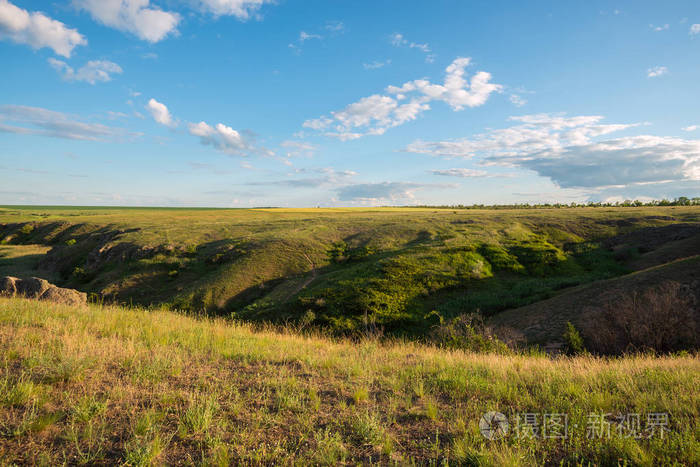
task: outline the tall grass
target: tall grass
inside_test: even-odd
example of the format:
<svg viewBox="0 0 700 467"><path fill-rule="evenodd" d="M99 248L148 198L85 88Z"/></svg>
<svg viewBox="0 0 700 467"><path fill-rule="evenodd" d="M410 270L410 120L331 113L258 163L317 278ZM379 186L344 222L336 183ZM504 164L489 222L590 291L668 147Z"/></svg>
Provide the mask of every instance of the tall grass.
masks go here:
<svg viewBox="0 0 700 467"><path fill-rule="evenodd" d="M676 463L688 465L700 464L699 410L700 362L697 355L655 357L647 354L610 359L587 356L552 359L542 356L480 354L443 350L407 342L382 343L375 340L356 342L265 330L223 320L195 319L170 312L95 306L79 309L17 299L0 299L0 457L7 463L127 463L131 464L230 463L264 464L283 461L300 464L375 463L442 463L496 465L526 465L572 463L656 465ZM479 431L479 418L490 409L504 413L512 423L522 413L567 413L570 430L567 440L517 438L512 433L502 440L486 440ZM610 437L601 439L586 437L590 414L603 413L611 420L619 414L640 414L669 413L669 422L663 438L639 439L618 434L613 423Z"/></svg>

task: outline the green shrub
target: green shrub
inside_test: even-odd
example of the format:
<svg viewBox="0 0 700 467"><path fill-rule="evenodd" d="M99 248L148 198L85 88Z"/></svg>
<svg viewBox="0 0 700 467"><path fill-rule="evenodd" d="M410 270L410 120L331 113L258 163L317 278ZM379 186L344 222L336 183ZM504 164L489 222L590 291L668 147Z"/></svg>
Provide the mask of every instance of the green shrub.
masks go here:
<svg viewBox="0 0 700 467"><path fill-rule="evenodd" d="M25 235L28 235L32 233L34 231L35 227L33 224L24 224L20 230L20 234L21 233Z"/></svg>
<svg viewBox="0 0 700 467"><path fill-rule="evenodd" d="M506 249L499 245L491 244L481 244L477 251L482 256L497 270L503 270L515 272L523 272L525 269L518 261L516 257L508 253Z"/></svg>
<svg viewBox="0 0 700 467"><path fill-rule="evenodd" d="M539 239L520 242L510 247L509 252L517 257L518 262L524 266L530 274L541 276L551 273L556 266L566 260L566 257L560 249L546 241Z"/></svg>
<svg viewBox="0 0 700 467"><path fill-rule="evenodd" d="M339 262L343 260L346 254L348 246L344 241L339 241L337 242L333 242L331 246L327 251L327 255L332 262Z"/></svg>
<svg viewBox="0 0 700 467"><path fill-rule="evenodd" d="M75 267L72 272L72 277L80 281L87 281L89 277L88 273L86 271L83 267Z"/></svg>
<svg viewBox="0 0 700 467"><path fill-rule="evenodd" d="M565 342L567 354L571 355L575 355L584 353L585 349L583 339L578 331L575 327L571 322L566 322L566 330L563 336Z"/></svg>
<svg viewBox="0 0 700 467"><path fill-rule="evenodd" d="M76 239L70 239L65 242L65 244L68 246L72 246L76 244L77 243Z"/></svg>
<svg viewBox="0 0 700 467"><path fill-rule="evenodd" d="M447 322L435 327L431 335L431 339L440 346L452 349L458 349L476 352L484 352L502 354L507 354L511 352L507 345L499 340L494 336L489 328L485 326L482 315L476 313L461 315Z"/></svg>

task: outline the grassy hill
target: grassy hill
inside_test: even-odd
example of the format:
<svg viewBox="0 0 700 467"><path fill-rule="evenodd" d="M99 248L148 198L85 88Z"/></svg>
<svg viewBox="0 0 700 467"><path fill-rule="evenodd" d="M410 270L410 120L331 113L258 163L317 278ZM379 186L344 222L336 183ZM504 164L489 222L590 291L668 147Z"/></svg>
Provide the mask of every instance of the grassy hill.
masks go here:
<svg viewBox="0 0 700 467"><path fill-rule="evenodd" d="M286 463L327 465L365 463L493 465L589 465L698 465L700 461L700 393L700 361L697 356L630 356L622 358L566 357L551 359L542 355L490 355L441 350L406 342L348 341L262 329L222 320L195 319L164 310L145 310L98 306L74 308L20 299L0 299L0 458L4 464L205 464L209 465ZM568 414L567 439L532 439L514 434L517 414ZM479 432L479 417L491 410L503 412L510 420L510 433L500 440L488 440ZM640 438L618 423L620 414L641 414ZM663 431L652 431L646 417L657 412L670 415ZM597 435L596 420L603 420L601 438Z"/></svg>
<svg viewBox="0 0 700 467"><path fill-rule="evenodd" d="M328 329L339 334L358 334L371 330L393 335L425 337L435 325L466 313L478 312L488 316L548 299L571 287L621 276L640 268L677 258L679 250L669 256L661 247L668 238L687 239L700 232L700 207L655 207L528 209L443 209L423 208L327 209L169 209L62 207L0 207L0 272L45 277L60 285L92 293L96 299L128 304L153 305L255 321L291 322ZM695 244L686 240L685 253L692 252Z"/></svg>
<svg viewBox="0 0 700 467"><path fill-rule="evenodd" d="M636 291L648 290L665 281L673 281L693 288L696 296L700 296L700 255L691 257L652 267L616 278L598 281L566 290L552 298L526 306L506 311L493 316L488 322L495 327L503 327L522 336L531 344L550 345L561 341L565 331L567 322L573 323L576 328L583 330L585 337L593 336L601 326L596 315L600 309L615 301L619 296Z"/></svg>

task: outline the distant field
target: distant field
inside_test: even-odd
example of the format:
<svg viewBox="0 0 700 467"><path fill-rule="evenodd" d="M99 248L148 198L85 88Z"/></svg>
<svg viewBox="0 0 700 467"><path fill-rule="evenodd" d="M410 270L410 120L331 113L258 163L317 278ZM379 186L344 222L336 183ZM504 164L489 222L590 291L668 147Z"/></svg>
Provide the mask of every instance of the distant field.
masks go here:
<svg viewBox="0 0 700 467"><path fill-rule="evenodd" d="M667 357L636 356L614 359L582 357L551 359L541 355L487 355L444 350L407 343L370 340L354 342L263 330L219 320L198 320L167 311L104 307L74 308L16 299L0 299L0 458L3 464L129 464L192 464L211 465L284 463L303 465L353 465L359 463L450 465L699 465L700 360L694 355ZM509 431L503 439L489 440L480 433L479 420L486 411L500 411L509 419ZM524 414L537 414L533 432L528 431ZM567 430L544 422L546 413L548 420L566 421Z"/></svg>
<svg viewBox="0 0 700 467"><path fill-rule="evenodd" d="M694 255L695 238L700 238L700 206L592 208L497 209L379 208L297 209L193 209L0 206L1 271L21 275L37 275L92 294L95 300L158 306L257 321L290 322L342 334L377 333L423 338L435 327L463 314L478 313L486 317L551 298L570 288L595 281L612 279L675 258Z"/></svg>

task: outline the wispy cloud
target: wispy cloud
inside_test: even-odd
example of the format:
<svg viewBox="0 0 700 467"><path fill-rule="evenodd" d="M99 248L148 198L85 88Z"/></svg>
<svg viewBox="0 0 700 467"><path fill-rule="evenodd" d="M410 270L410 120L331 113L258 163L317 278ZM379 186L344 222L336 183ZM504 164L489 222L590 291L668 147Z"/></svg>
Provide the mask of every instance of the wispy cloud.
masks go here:
<svg viewBox="0 0 700 467"><path fill-rule="evenodd" d="M435 57L430 47L427 43L419 43L411 41L405 38L403 34L399 33L395 33L390 36L390 42L393 46L398 47L406 47L419 50L425 54L426 54L425 62L432 63Z"/></svg>
<svg viewBox="0 0 700 467"><path fill-rule="evenodd" d="M481 178L489 176L488 172L483 170L479 170L463 168L449 168L451 169L433 170L430 172L434 175L467 178Z"/></svg>
<svg viewBox="0 0 700 467"><path fill-rule="evenodd" d="M670 28L670 24L658 25L659 26L651 24L649 26L652 31L656 32L660 32L666 30L667 30Z"/></svg>
<svg viewBox="0 0 700 467"><path fill-rule="evenodd" d="M116 140L128 136L139 136L136 134L129 134L123 129L111 127L100 124L83 122L70 115L41 108L15 105L1 105L0 110L0 131L8 133L37 135L77 140L96 141Z"/></svg>
<svg viewBox="0 0 700 467"><path fill-rule="evenodd" d="M67 81L79 81L86 82L93 85L99 82L110 82L113 74L121 74L123 71L119 65L113 62L100 60L94 61L90 61L76 71L70 66L66 62L52 58L48 58L48 63L61 74L62 78Z"/></svg>
<svg viewBox="0 0 700 467"><path fill-rule="evenodd" d="M647 76L651 78L656 77L662 76L668 74L669 70L666 66L654 66L656 67L649 68L647 71Z"/></svg>
<svg viewBox="0 0 700 467"><path fill-rule="evenodd" d="M312 40L321 40L324 38L319 34L308 33L304 31L301 31L296 41L288 44L288 47L293 50L298 54L301 53L301 50L306 42Z"/></svg>
<svg viewBox="0 0 700 467"><path fill-rule="evenodd" d="M345 30L345 26L343 22L341 21L328 21L325 26L324 29L333 33L339 34L344 32Z"/></svg>
<svg viewBox="0 0 700 467"><path fill-rule="evenodd" d="M363 68L367 70L372 70L381 68L390 64L391 64L391 59L387 59L389 60L379 61L375 61L368 63L363 63Z"/></svg>

